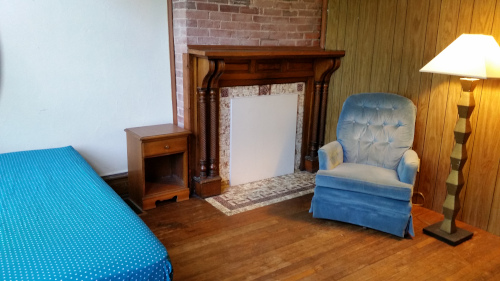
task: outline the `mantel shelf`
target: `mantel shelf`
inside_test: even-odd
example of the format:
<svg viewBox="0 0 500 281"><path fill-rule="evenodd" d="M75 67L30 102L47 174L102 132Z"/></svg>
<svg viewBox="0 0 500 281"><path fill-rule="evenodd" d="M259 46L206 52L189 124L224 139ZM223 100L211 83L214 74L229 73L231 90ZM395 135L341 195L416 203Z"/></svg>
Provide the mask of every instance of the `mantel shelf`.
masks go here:
<svg viewBox="0 0 500 281"><path fill-rule="evenodd" d="M202 45L188 45L188 53L194 55L201 57L205 57L213 59L238 58L284 58L288 57L293 58L316 58L339 57L343 57L346 53L343 51L327 51L319 48L311 47L286 47L240 46L224 46Z"/></svg>

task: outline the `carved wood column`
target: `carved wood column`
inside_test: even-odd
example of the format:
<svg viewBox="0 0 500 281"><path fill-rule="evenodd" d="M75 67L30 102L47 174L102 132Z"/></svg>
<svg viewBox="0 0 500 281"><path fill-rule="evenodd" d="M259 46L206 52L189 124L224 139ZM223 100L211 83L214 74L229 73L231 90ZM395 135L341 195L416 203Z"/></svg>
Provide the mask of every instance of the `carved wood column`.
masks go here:
<svg viewBox="0 0 500 281"><path fill-rule="evenodd" d="M216 63L216 70L214 75L210 83L210 165L210 169L209 176L213 178L219 176L219 155L218 151L219 141L219 94L218 81L224 70L225 64L223 60L218 60Z"/></svg>
<svg viewBox="0 0 500 281"><path fill-rule="evenodd" d="M328 98L328 89L331 76L335 70L339 68L340 64L340 59L323 59L321 60L316 60L314 67L315 75L315 88L313 100L313 110L311 116L311 123L309 145L308 144L309 149L308 154L305 159L305 167L308 172L316 172L319 166L318 161L318 149L324 144L326 117Z"/></svg>
<svg viewBox="0 0 500 281"><path fill-rule="evenodd" d="M198 153L199 163L198 174L194 176L195 192L202 197L207 197L220 194L220 178L218 174L218 102L219 89L217 84L218 80L224 69L224 62L221 60L209 60L201 58L197 60L198 62L197 72L198 82L197 92L198 98L198 137L197 141L199 149Z"/></svg>
<svg viewBox="0 0 500 281"><path fill-rule="evenodd" d="M319 118L318 118L320 110L321 104L321 94L322 82L315 81L314 93L313 100L313 107L311 125L311 132L309 144L309 153L307 157L308 160L313 161L317 157L318 141L318 126ZM315 168L305 166L307 170L313 169Z"/></svg>
<svg viewBox="0 0 500 281"><path fill-rule="evenodd" d="M340 66L340 60L336 59L334 62L334 66L330 70L326 72L322 82L323 83L322 88L322 99L320 117L319 126L318 149L324 145L325 134L326 128L325 129L326 123L326 117L328 101L328 92L330 81L332 75Z"/></svg>
<svg viewBox="0 0 500 281"><path fill-rule="evenodd" d="M208 169L207 164L208 154L207 156L208 133L207 119L208 115L207 100L207 93L209 90L209 82L215 71L215 64L213 61L203 60L199 60L198 66L199 74L199 80L201 80L197 88L198 100L198 110L199 114L198 118L199 138L199 173L198 178L203 179L207 177L207 171Z"/></svg>
<svg viewBox="0 0 500 281"><path fill-rule="evenodd" d="M207 139L208 141L207 135L206 118L207 114L206 97L207 88L198 88L197 90L198 94L198 98L199 118L198 122L200 131L199 130L200 146L199 144L200 152L199 165L200 167L199 178L202 179L206 178L207 174Z"/></svg>

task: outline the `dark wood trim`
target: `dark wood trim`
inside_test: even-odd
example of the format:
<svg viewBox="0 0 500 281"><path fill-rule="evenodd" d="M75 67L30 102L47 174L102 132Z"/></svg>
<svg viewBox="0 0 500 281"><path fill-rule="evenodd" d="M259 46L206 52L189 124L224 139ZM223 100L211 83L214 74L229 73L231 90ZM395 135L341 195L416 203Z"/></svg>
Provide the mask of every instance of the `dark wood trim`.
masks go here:
<svg viewBox="0 0 500 281"><path fill-rule="evenodd" d="M214 60L202 59L198 61L198 68L201 73L198 77L197 92L197 96L199 116L198 121L199 135L199 147L200 151L199 166L199 179L202 180L206 178L209 173L208 165L208 160L209 156L208 153L211 131L210 133L209 122L210 110L208 100L208 96L210 92L210 82L216 74L216 64Z"/></svg>
<svg viewBox="0 0 500 281"><path fill-rule="evenodd" d="M317 47L300 47L278 46L269 47L265 46L235 46L219 45L215 46L209 45L188 45L188 53L198 57L208 57L211 59L230 59L230 58L242 60L251 58L254 59L275 59L279 58L296 59L326 58L337 57L343 57L346 53L343 51L326 51Z"/></svg>
<svg viewBox="0 0 500 281"><path fill-rule="evenodd" d="M318 144L318 125L319 119L313 117L312 120L311 132L309 142L309 153L308 158L311 162L317 156ZM320 111L321 103L321 95L322 83L315 80L315 87L314 94L312 98L313 102L313 110L312 112L313 116L318 116Z"/></svg>
<svg viewBox="0 0 500 281"><path fill-rule="evenodd" d="M193 71L190 65L191 63L191 59L188 54L184 53L183 55L182 53L183 67L182 73L183 77L187 75L192 76L192 71ZM191 86L188 80L187 82L184 78L183 81L183 93L190 93L191 91ZM191 99L192 97L188 94L183 94L183 102L184 106L187 104L191 104L190 98ZM183 121L184 127L185 125L190 123L190 116L184 112Z"/></svg>
<svg viewBox="0 0 500 281"><path fill-rule="evenodd" d="M173 124L178 125L177 110L177 102L176 83L176 79L175 56L175 50L173 24L173 9L172 5L173 5L171 0L167 0L168 25L169 45L170 70L171 82L171 88L172 106L173 120Z"/></svg>
<svg viewBox="0 0 500 281"><path fill-rule="evenodd" d="M327 14L328 8L328 0L323 0L322 7L321 25L320 38L320 47L321 49L325 49L326 35L327 24L327 20L328 12Z"/></svg>
<svg viewBox="0 0 500 281"><path fill-rule="evenodd" d="M323 78L322 76L322 98L320 115L319 120L320 120L319 127L319 134L318 141L319 139L319 144L318 148L323 147L324 143L326 127L326 119L328 100L328 90L330 82L331 75L340 67L340 60L336 60L332 62L334 64L326 71Z"/></svg>
<svg viewBox="0 0 500 281"><path fill-rule="evenodd" d="M223 60L218 60L216 63L216 72L211 80L210 85L210 92L209 96L210 104L210 140L209 163L210 177L215 177L219 176L219 110L219 93L218 82L220 77L224 71L225 67L225 64Z"/></svg>
<svg viewBox="0 0 500 281"><path fill-rule="evenodd" d="M184 102L184 112L185 118L184 127L192 132L194 136L190 144L191 157L190 166L193 182L197 194L204 197L220 194L221 190L221 179L218 172L219 157L218 150L219 142L218 133L219 87L251 85L276 84L298 82L306 82L303 136L302 143L308 143L309 153L303 150L300 167L310 172L315 172L318 166L317 154L318 144L324 141L324 131L325 121L329 79L334 71L340 66L340 58L344 56L344 51L327 51L316 48L233 46L188 46L188 57L183 60L190 65L184 65L184 84L189 84L184 96L189 96L189 102Z"/></svg>
<svg viewBox="0 0 500 281"><path fill-rule="evenodd" d="M315 85L315 81L314 77L310 77L305 84L304 110L303 118L303 122L302 139L305 140L310 140L311 131L306 129L312 127L312 118L311 118L313 110L313 101ZM306 167L305 161L301 161L309 154L309 141L302 141L301 155L301 159L299 169L302 170L312 170L308 167Z"/></svg>
<svg viewBox="0 0 500 281"><path fill-rule="evenodd" d="M183 57L183 100L184 108L188 105L192 106L191 110L187 112L184 112L184 119L183 117L184 128L192 131L193 127L193 123L197 123L196 121L197 115L193 114L198 111L198 104L195 99L195 95L189 93L197 90L191 88L192 86L189 79L186 79L186 77L195 77L196 74L194 70L198 68L194 65L193 58L184 52ZM199 175L194 168L193 170L193 163L197 163L197 160L199 156L198 152L196 149L194 138L191 138L191 141L188 143L189 147L188 172L188 176L189 186L191 194L194 194L194 189L195 185L192 180L194 179L195 175Z"/></svg>
<svg viewBox="0 0 500 281"><path fill-rule="evenodd" d="M312 172L316 172L319 167L317 156L318 149L324 144L325 129L326 123L326 114L328 99L328 90L330 78L334 72L340 67L340 59L316 59L314 66L315 71L314 75L315 79L314 84L314 96L310 99L314 101L312 115L312 122L310 127L309 146L309 153L305 158L305 166L307 171Z"/></svg>
<svg viewBox="0 0 500 281"><path fill-rule="evenodd" d="M129 196L128 183L128 174L129 173L125 172L124 173L114 174L112 175L102 176L102 178L118 195L124 199L128 198Z"/></svg>

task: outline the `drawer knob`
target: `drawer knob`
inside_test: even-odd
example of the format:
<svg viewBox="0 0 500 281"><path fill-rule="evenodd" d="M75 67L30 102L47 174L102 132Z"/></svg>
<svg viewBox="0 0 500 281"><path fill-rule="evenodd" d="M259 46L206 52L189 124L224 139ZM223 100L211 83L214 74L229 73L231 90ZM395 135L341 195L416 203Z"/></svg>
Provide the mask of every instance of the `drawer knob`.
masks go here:
<svg viewBox="0 0 500 281"><path fill-rule="evenodd" d="M170 147L171 146L167 145L166 144L165 149L169 149Z"/></svg>

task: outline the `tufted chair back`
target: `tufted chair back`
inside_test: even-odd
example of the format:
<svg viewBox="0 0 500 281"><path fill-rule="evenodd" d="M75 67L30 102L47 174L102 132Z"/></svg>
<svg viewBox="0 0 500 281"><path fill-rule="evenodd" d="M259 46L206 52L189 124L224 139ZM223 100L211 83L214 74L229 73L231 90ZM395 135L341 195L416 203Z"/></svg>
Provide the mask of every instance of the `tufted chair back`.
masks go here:
<svg viewBox="0 0 500 281"><path fill-rule="evenodd" d="M366 164L396 170L397 166L405 151L412 147L414 137L414 133L416 114L416 107L410 100L402 96L386 93L364 93L349 96L344 103L339 119L337 127L337 139L343 148L344 162L351 163Z"/></svg>

